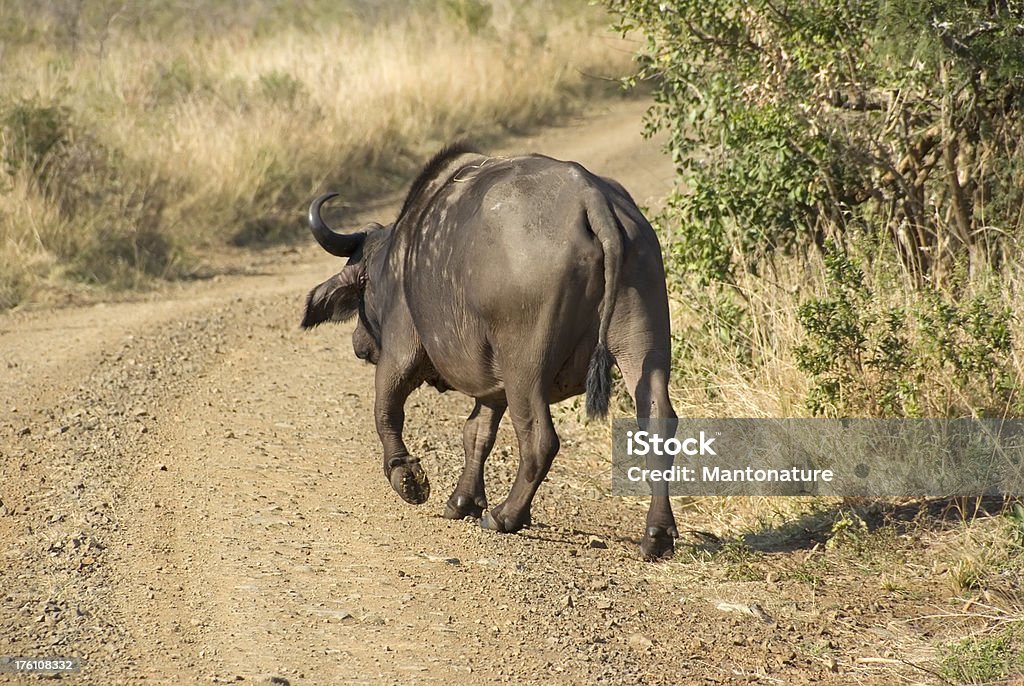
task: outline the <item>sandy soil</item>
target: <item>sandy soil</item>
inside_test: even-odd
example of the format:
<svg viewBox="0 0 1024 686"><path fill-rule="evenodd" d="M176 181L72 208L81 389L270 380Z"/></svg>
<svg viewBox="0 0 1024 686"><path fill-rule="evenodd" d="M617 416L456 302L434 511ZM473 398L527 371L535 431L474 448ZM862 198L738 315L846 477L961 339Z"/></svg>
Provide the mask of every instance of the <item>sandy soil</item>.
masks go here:
<svg viewBox="0 0 1024 686"><path fill-rule="evenodd" d="M421 389L409 402L408 443L423 458L434 488L432 500L419 508L401 502L381 475L378 443L372 424L372 368L353 358L348 325L303 332L297 327L305 294L339 266L311 243L250 255L243 273L169 286L134 301L9 313L0 324L0 655L73 655L85 661L81 673L62 680L82 684L235 682L272 684L401 683L885 683L934 680L887 649L897 618L912 616L922 596L891 600L869 572L804 583L799 575L745 578L711 573L707 565L641 563L636 549L646 503L607 496L607 427L582 423L573 403L558 410L563 449L533 508L534 528L505 537L439 517L462 463L461 424L473 405L468 398ZM566 126L508 143L507 150L535 150L577 161L623 182L644 206L656 203L671 183L672 167L654 143L639 139L641 104L624 101ZM504 426L487 472L491 501L499 501L511 482L516 462L512 432ZM778 551L781 560L800 570L818 550ZM720 605L759 598L752 614ZM394 201L364 219L394 216ZM36 681L38 677L0 675L0 682ZM680 528L701 527L679 510Z"/></svg>

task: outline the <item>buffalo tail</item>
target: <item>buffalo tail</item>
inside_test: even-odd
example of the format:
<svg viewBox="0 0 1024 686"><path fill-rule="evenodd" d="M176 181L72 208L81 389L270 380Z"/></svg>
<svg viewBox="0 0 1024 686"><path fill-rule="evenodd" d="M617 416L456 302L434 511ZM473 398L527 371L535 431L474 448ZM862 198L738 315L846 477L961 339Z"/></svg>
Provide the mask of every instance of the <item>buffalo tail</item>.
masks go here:
<svg viewBox="0 0 1024 686"><path fill-rule="evenodd" d="M597 345L590 359L586 382L586 405L588 418L602 418L607 416L611 391L611 368L614 361L608 347L608 331L614 308L623 255L623 243L621 227L606 197L595 190L587 197L586 208L589 225L602 247L604 258L604 290L600 306L600 321Z"/></svg>
<svg viewBox="0 0 1024 686"><path fill-rule="evenodd" d="M607 416L611 391L611 373L612 357L607 347L604 343L599 342L591 357L586 380L586 407L588 418L599 418Z"/></svg>

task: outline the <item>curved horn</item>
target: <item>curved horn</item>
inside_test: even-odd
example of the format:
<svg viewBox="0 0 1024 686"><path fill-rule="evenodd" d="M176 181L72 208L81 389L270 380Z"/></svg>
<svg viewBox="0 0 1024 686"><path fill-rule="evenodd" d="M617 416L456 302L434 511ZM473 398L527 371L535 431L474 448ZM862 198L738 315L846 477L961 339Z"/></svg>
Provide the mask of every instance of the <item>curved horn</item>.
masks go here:
<svg viewBox="0 0 1024 686"><path fill-rule="evenodd" d="M337 193L327 193L316 198L309 207L308 220L313 236L323 249L333 255L340 257L349 257L358 250L366 237L366 232L347 234L337 233L325 223L320 214L321 206L327 201L337 196Z"/></svg>

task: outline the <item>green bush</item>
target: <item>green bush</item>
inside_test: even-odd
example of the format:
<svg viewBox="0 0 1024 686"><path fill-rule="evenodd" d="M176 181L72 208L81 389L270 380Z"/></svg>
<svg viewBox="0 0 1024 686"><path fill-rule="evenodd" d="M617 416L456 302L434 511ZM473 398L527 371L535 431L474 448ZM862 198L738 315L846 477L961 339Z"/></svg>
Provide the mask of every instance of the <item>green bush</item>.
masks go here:
<svg viewBox="0 0 1024 686"><path fill-rule="evenodd" d="M750 360L749 379L762 378L765 345L787 345L808 384L807 408L814 414L922 415L955 413L994 414L1020 411L1011 311L997 290L1015 287L1018 242L1024 237L1024 117L1024 50L1022 9L1005 3L901 0L808 3L797 0L677 0L606 0L624 32L641 30L645 38L633 82L650 81L656 99L645 124L648 133L666 130L679 184L659 222L674 290L702 316L713 316L677 346L677 357L700 359L708 377L719 368ZM784 287L797 295L798 332L770 330L786 317L766 316L756 293L779 293L779 274L789 278ZM850 253L867 245L874 264L866 275ZM718 331L753 347L753 355L722 344ZM825 293L812 291L823 280Z"/></svg>
<svg viewBox="0 0 1024 686"><path fill-rule="evenodd" d="M958 258L981 264L1005 259L1012 245L1005 238L1020 229L1024 181L1020 143L1024 127L1019 111L1024 104L1024 41L1020 40L1021 13L1000 3L903 0L809 3L794 0L679 0L607 0L621 18L621 30L641 29L646 36L637 78L655 82L655 106L649 121L650 130L667 129L682 184L689 190L671 203L683 265L702 278L729 280L738 264L756 273L772 254L839 238L853 225L885 240L920 281L942 282Z"/></svg>
<svg viewBox="0 0 1024 686"><path fill-rule="evenodd" d="M812 414L832 416L919 416L982 415L1001 416L1022 412L1021 401L1013 370L1011 324L1013 313L992 294L946 294L929 290L901 303L893 303L891 297L868 286L866 274L852 257L833 243L828 245L824 254L825 295L808 298L799 306L797 314L805 338L795 348L797 367L812 380L806 405ZM873 279L885 283L877 274Z"/></svg>
<svg viewBox="0 0 1024 686"><path fill-rule="evenodd" d="M795 348L797 366L812 379L807 405L813 414L840 416L860 411L870 415L919 415L916 386L905 328L906 311L898 307L886 306L875 298L865 282L865 275L858 265L836 245L829 245L824 257L826 296L810 299L798 307L797 316L807 338Z"/></svg>

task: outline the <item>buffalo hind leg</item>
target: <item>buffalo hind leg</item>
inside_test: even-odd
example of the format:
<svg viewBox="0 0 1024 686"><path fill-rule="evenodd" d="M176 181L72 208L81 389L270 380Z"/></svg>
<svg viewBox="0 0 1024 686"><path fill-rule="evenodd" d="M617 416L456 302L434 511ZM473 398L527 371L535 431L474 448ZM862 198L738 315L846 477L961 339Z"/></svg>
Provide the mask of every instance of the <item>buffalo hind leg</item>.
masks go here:
<svg viewBox="0 0 1024 686"><path fill-rule="evenodd" d="M668 397L669 357L667 352L649 351L636 356L625 351L618 354L617 363L634 402L641 429L656 430L663 435L674 436L677 424L677 416ZM652 496L644 534L641 543L641 553L646 560L666 559L672 556L678 532L668 495L667 485L663 482L651 482ZM663 469L671 467L672 457L667 457L660 464L656 459L647 465L654 469Z"/></svg>
<svg viewBox="0 0 1024 686"><path fill-rule="evenodd" d="M462 519L466 517L480 518L487 506L483 474L484 464L494 445L497 430L506 408L505 402L488 403L478 400L464 427L465 466L455 490L448 500L443 516L450 519Z"/></svg>
<svg viewBox="0 0 1024 686"><path fill-rule="evenodd" d="M530 509L534 495L548 472L559 447L559 440L554 429L549 407L539 388L532 388L524 393L517 393L512 389L507 389L508 407L518 440L520 460L516 478L506 500L482 516L481 524L483 528L505 533L516 532L531 522Z"/></svg>

